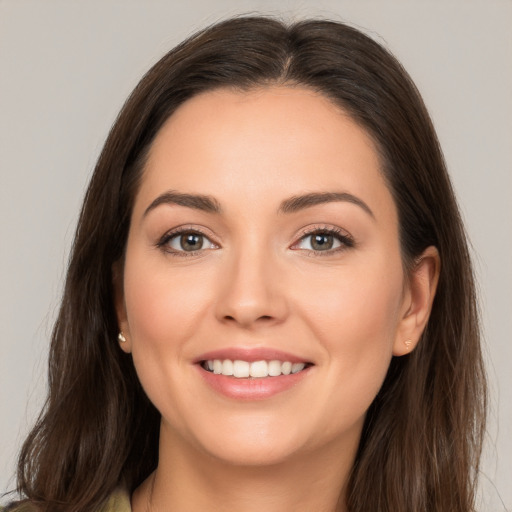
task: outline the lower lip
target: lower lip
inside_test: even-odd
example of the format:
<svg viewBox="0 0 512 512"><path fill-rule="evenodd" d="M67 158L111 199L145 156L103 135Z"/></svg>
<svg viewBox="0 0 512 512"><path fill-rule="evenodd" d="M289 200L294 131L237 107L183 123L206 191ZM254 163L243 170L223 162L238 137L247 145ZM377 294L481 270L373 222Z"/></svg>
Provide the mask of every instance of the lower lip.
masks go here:
<svg viewBox="0 0 512 512"><path fill-rule="evenodd" d="M299 372L293 374L262 378L238 378L216 374L206 370L199 365L197 365L201 375L208 385L217 392L229 398L240 400L263 400L272 397L293 387L306 377L309 372L311 367L306 368Z"/></svg>

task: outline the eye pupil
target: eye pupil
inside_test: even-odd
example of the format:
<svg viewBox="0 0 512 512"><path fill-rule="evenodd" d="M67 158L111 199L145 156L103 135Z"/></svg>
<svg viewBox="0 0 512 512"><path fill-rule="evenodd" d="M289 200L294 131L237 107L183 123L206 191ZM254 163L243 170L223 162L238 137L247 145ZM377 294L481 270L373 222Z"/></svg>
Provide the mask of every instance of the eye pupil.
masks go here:
<svg viewBox="0 0 512 512"><path fill-rule="evenodd" d="M312 236L311 246L315 250L328 250L332 248L334 241L333 235L325 234L321 234L319 233Z"/></svg>
<svg viewBox="0 0 512 512"><path fill-rule="evenodd" d="M201 249L203 244L203 236L198 234L190 233L181 235L180 240L180 244L182 249L186 251L192 251Z"/></svg>

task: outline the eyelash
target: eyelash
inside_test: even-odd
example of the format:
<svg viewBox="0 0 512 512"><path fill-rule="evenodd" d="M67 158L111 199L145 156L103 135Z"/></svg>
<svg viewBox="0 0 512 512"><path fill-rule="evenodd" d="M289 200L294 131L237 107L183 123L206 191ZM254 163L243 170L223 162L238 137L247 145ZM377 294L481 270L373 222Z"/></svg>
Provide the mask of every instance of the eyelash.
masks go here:
<svg viewBox="0 0 512 512"><path fill-rule="evenodd" d="M174 238L181 235L186 234L193 234L202 236L208 240L210 240L209 236L201 230L195 227L194 228L190 227L183 226L183 227L176 228L164 234L162 238L157 242L157 247L161 249L172 256L185 257L197 256L206 249L202 249L195 251L182 251L173 249L166 247L169 242ZM214 242L210 242L214 245L216 245Z"/></svg>
<svg viewBox="0 0 512 512"><path fill-rule="evenodd" d="M302 249L310 256L319 257L332 255L351 248L355 247L355 242L353 238L345 232L338 228L330 227L324 227L316 226L304 231L300 236L299 240L292 246L292 250L301 250L293 248L308 237L319 234L332 236L342 244L339 247L323 251L307 249ZM199 255L203 251L208 249L202 249L195 251L185 251L172 249L166 247L169 242L176 237L185 234L193 234L203 236L214 245L216 245L204 232L197 228L185 227L179 227L168 232L157 242L156 246L173 256L184 257L191 257Z"/></svg>
<svg viewBox="0 0 512 512"><path fill-rule="evenodd" d="M298 242L294 243L292 247L297 245L308 237L319 234L328 235L332 236L342 244L338 247L324 251L320 251L308 249L303 249L309 256L318 257L326 257L346 250L355 247L355 240L347 233L339 228L331 227L317 226L308 229L301 234Z"/></svg>

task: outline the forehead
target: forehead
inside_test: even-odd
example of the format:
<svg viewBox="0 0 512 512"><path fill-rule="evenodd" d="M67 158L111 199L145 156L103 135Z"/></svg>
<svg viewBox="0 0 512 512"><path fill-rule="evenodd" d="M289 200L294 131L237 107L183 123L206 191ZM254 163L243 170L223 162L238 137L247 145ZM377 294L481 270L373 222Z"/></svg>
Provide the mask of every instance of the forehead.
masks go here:
<svg viewBox="0 0 512 512"><path fill-rule="evenodd" d="M176 189L183 192L210 194L228 198L243 197L247 202L277 201L296 192L327 190L347 191L381 203L384 195L389 202L391 198L382 175L379 157L372 139L350 116L324 96L304 88L282 86L261 88L245 92L222 89L201 94L183 103L161 128L150 150L139 193L140 199L147 203L166 189Z"/></svg>

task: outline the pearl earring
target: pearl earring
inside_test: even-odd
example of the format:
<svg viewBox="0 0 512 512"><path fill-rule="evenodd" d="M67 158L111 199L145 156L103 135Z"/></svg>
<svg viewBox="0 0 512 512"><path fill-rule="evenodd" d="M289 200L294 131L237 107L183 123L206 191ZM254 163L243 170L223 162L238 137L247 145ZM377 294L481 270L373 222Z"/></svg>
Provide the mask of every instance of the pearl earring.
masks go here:
<svg viewBox="0 0 512 512"><path fill-rule="evenodd" d="M123 333L121 331L118 335L118 338L119 342L124 343L126 342L126 339Z"/></svg>

